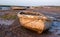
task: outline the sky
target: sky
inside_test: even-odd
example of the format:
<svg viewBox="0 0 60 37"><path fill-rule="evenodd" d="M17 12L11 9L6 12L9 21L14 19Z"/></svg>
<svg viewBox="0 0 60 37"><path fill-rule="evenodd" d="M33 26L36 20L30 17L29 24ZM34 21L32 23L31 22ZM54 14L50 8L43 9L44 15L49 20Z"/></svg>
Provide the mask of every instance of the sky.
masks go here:
<svg viewBox="0 0 60 37"><path fill-rule="evenodd" d="M60 6L60 0L0 0L0 5L12 5L25 6L45 6L43 5L52 6Z"/></svg>

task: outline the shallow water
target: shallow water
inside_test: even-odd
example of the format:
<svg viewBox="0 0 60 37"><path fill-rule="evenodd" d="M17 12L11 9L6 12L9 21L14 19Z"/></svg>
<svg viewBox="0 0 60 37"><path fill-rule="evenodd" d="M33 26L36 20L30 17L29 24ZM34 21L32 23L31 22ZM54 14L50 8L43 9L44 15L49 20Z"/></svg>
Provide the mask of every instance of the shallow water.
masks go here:
<svg viewBox="0 0 60 37"><path fill-rule="evenodd" d="M3 25L3 24L6 25L10 25L15 21L13 20L8 20L0 19L0 24Z"/></svg>
<svg viewBox="0 0 60 37"><path fill-rule="evenodd" d="M48 30L54 34L60 34L60 22L58 21L53 21L51 28Z"/></svg>

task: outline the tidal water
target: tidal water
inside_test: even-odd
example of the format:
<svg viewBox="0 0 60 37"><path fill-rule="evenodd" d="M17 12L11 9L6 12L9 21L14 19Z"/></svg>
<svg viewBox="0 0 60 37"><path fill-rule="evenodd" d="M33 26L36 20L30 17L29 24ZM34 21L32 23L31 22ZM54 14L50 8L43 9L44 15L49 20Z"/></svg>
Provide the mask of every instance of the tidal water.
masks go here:
<svg viewBox="0 0 60 37"><path fill-rule="evenodd" d="M15 21L13 20L8 20L0 19L0 24L3 25L10 25Z"/></svg>

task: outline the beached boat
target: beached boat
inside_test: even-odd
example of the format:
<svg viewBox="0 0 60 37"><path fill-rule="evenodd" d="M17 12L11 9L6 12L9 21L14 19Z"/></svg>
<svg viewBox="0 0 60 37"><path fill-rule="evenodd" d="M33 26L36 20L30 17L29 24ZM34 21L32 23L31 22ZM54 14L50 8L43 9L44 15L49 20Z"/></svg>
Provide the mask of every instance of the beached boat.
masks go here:
<svg viewBox="0 0 60 37"><path fill-rule="evenodd" d="M28 29L33 30L39 33L41 33L45 30L49 29L51 26L52 21L49 19L44 15L38 12L34 12L26 11L21 11L23 12L19 12L17 15L21 24L21 26L22 26Z"/></svg>

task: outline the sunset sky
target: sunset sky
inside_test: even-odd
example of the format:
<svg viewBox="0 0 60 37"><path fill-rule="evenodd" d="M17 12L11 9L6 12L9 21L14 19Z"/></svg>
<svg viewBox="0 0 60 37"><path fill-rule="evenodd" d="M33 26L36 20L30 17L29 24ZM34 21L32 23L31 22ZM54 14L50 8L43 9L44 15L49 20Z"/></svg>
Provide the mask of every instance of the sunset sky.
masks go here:
<svg viewBox="0 0 60 37"><path fill-rule="evenodd" d="M40 6L49 5L47 6L51 5L56 6L60 6L60 0L0 0L0 5L12 5L25 6Z"/></svg>

